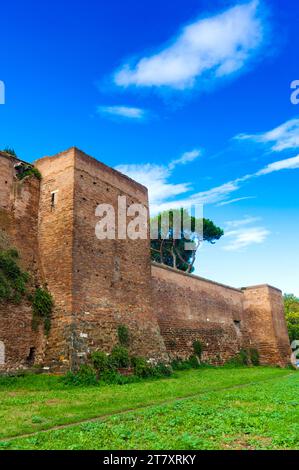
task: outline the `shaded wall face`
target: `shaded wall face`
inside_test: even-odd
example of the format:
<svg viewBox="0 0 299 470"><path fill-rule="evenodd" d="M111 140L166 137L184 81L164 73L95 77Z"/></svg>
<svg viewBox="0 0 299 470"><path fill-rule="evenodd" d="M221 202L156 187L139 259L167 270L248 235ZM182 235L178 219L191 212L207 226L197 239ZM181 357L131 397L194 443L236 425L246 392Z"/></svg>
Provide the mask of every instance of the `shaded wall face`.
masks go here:
<svg viewBox="0 0 299 470"><path fill-rule="evenodd" d="M266 286L255 287L244 289L244 312L247 326L253 345L259 350L261 358L261 362L267 364L279 364L284 365L289 363L291 354L289 341L284 314L284 309L282 295L279 290Z"/></svg>
<svg viewBox="0 0 299 470"><path fill-rule="evenodd" d="M38 271L38 248L37 235L39 199L39 181L33 177L28 177L20 181L16 178L14 166L18 161L13 158L0 156L0 250L13 247L17 249L20 257L20 263L23 269L30 272L32 289L39 280ZM44 339L42 328L37 331L32 331L32 305L24 298L21 303L16 305L10 302L0 302L0 341L2 345L2 359L0 363L0 370L10 370L28 366L28 362L34 355L35 361L42 361L43 357Z"/></svg>
<svg viewBox="0 0 299 470"><path fill-rule="evenodd" d="M146 190L139 185L79 152L76 155L75 179L74 265L74 278L73 291L77 330L82 355L87 354L90 350L99 349L110 351L117 341L117 327L121 324L127 325L130 331L130 347L132 353L149 357L163 357L165 349L163 341L159 333L159 328L151 306L150 265L149 239L143 240L118 240L117 235L118 196L126 196L128 205L136 203L148 204ZM95 215L98 204L109 204L114 208L116 216L116 239L100 240L96 238L95 227L100 218Z"/></svg>
<svg viewBox="0 0 299 470"><path fill-rule="evenodd" d="M246 329L244 324L243 307L243 291L232 289L177 272L170 269L153 265L152 272L153 305L167 349L172 357L188 358L193 352L193 342L199 339L203 347L203 360L210 360L220 363L224 362L236 354L248 341Z"/></svg>

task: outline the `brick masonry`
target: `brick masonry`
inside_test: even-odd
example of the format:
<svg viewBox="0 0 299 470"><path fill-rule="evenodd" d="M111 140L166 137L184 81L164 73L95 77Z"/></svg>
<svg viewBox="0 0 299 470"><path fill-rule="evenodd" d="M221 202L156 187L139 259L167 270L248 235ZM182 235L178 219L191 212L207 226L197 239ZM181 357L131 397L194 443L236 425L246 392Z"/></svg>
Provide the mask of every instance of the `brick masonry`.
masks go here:
<svg viewBox="0 0 299 470"><path fill-rule="evenodd" d="M53 157L46 157L34 163L43 176L41 182L30 176L19 182L15 175L15 165L19 160L0 152L0 236L19 250L23 267L31 273L33 285L47 285L55 300L50 336L45 338L42 329L33 332L31 325L32 314L30 304L25 302L17 306L0 302L0 371L32 366L32 362L43 365L54 371L78 367L93 350L100 349L109 353L117 341L117 326L125 324L130 328L130 353L160 360L176 357L188 357L192 352L192 342L198 338L204 346L203 359L222 364L244 347L258 347L264 363L284 365L289 361L290 353L281 292L268 286L259 286L241 290L235 289L151 263L149 240L98 240L95 235L95 227L98 220L95 213L98 204L112 204L117 215L117 201L119 196L126 197L127 206L133 203L141 203L148 209L148 197L146 188L76 149L72 148ZM31 356L34 349L34 362Z"/></svg>

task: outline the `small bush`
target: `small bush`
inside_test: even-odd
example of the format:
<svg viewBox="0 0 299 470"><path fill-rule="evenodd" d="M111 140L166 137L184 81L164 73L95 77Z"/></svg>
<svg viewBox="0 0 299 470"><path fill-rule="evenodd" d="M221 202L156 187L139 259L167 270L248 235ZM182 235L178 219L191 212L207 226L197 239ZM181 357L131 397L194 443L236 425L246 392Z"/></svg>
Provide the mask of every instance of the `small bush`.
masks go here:
<svg viewBox="0 0 299 470"><path fill-rule="evenodd" d="M188 361L191 367L195 369L200 367L200 364L199 359L197 355L194 355L190 356L190 357Z"/></svg>
<svg viewBox="0 0 299 470"><path fill-rule="evenodd" d="M100 351L96 351L91 354L91 359L94 369L100 373L101 373L105 371L109 368L109 363L108 356L104 353Z"/></svg>
<svg viewBox="0 0 299 470"><path fill-rule="evenodd" d="M198 356L199 359L201 359L202 353L202 348L203 350L201 342L198 340L197 340L193 342L193 350L195 355Z"/></svg>
<svg viewBox="0 0 299 470"><path fill-rule="evenodd" d="M172 370L171 366L163 363L159 363L155 366L150 365L145 358L141 357L135 357L131 359L134 370L134 374L138 377L142 378L157 377L168 377L172 375Z"/></svg>
<svg viewBox="0 0 299 470"><path fill-rule="evenodd" d="M238 367L240 366L249 365L250 361L249 360L249 355L247 350L243 349L242 348L238 354L237 354L232 358L226 362L226 365L233 367Z"/></svg>
<svg viewBox="0 0 299 470"><path fill-rule="evenodd" d="M108 370L107 370L102 373L100 378L101 382L105 383L106 384L123 385L131 383L137 382L140 380L136 375L126 376L125 376L121 374L115 370L111 369L110 369Z"/></svg>
<svg viewBox="0 0 299 470"><path fill-rule="evenodd" d="M177 370L180 371L184 370L188 370L192 368L192 366L188 360L184 360L176 359L172 361L171 366L173 370Z"/></svg>
<svg viewBox="0 0 299 470"><path fill-rule="evenodd" d="M127 347L129 344L129 331L126 325L119 325L117 330L119 342L121 346Z"/></svg>
<svg viewBox="0 0 299 470"><path fill-rule="evenodd" d="M49 333L51 326L51 318L54 305L53 299L50 293L44 289L40 288L37 288L33 296L32 304L33 312L33 327L36 327L41 318L44 322L44 329L46 334L50 334Z"/></svg>
<svg viewBox="0 0 299 470"><path fill-rule="evenodd" d="M141 357L134 357L136 358L132 358L132 363L134 370L134 374L139 377L145 378L153 376L153 368L147 362L145 358Z"/></svg>
<svg viewBox="0 0 299 470"><path fill-rule="evenodd" d="M243 365L249 365L250 361L249 360L249 355L247 350L243 349L241 349L239 353L240 359Z"/></svg>
<svg viewBox="0 0 299 470"><path fill-rule="evenodd" d="M127 348L126 348L122 346L118 345L113 348L113 349L109 358L109 365L113 368L125 368L130 366L130 361L129 354Z"/></svg>
<svg viewBox="0 0 299 470"><path fill-rule="evenodd" d="M63 378L63 383L67 385L84 386L97 385L97 379L96 374L94 370L91 366L86 365L82 365L78 371L79 372L67 372Z"/></svg>
<svg viewBox="0 0 299 470"><path fill-rule="evenodd" d="M169 377L172 375L173 371L171 367L171 366L168 365L163 363L159 363L153 368L154 376L159 377Z"/></svg>
<svg viewBox="0 0 299 470"><path fill-rule="evenodd" d="M260 364L260 357L259 353L257 349L251 348L249 351L250 358L252 365L257 366L261 365Z"/></svg>

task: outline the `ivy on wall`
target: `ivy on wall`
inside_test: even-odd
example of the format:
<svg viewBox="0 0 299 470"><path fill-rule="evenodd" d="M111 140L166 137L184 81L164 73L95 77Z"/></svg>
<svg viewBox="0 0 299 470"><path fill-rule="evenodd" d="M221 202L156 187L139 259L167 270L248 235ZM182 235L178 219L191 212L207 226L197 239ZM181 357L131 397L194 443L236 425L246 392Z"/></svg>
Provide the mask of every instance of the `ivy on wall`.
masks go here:
<svg viewBox="0 0 299 470"><path fill-rule="evenodd" d="M54 305L53 299L50 293L46 290L40 287L36 289L31 293L28 285L30 278L29 274L23 271L18 264L19 256L18 251L14 249L0 249L0 302L11 302L17 304L19 304L24 297L32 303L32 313L33 311L32 325L34 329L38 327L40 321L43 321L45 334L49 334L51 326L51 318Z"/></svg>
<svg viewBox="0 0 299 470"><path fill-rule="evenodd" d="M32 300L33 314L33 326L35 329L38 325L40 320L44 321L44 326L45 334L48 335L50 331L51 325L51 318L54 305L53 299L50 293L46 290L42 288L37 288L34 293Z"/></svg>
<svg viewBox="0 0 299 470"><path fill-rule="evenodd" d="M23 297L27 291L26 285L29 279L28 273L22 271L19 266L17 261L19 257L18 252L14 249L9 249L7 250L0 250L0 301L10 301L14 303L20 303Z"/></svg>

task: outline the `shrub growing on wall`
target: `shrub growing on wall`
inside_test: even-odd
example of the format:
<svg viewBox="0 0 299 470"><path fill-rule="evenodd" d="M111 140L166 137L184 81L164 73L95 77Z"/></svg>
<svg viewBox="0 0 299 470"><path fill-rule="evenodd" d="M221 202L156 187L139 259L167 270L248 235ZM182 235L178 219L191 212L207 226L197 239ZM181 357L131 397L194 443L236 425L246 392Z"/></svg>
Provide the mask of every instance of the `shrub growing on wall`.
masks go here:
<svg viewBox="0 0 299 470"><path fill-rule="evenodd" d="M44 329L46 334L50 334L49 333L51 326L51 318L54 305L53 299L50 293L46 290L42 288L37 288L33 296L32 302L33 314L33 327L37 327L40 319L42 319L44 323Z"/></svg>
<svg viewBox="0 0 299 470"><path fill-rule="evenodd" d="M259 353L257 349L251 348L249 351L250 358L252 365L257 366L261 365L260 364L260 358Z"/></svg>
<svg viewBox="0 0 299 470"><path fill-rule="evenodd" d="M6 250L0 250L0 300L9 301L16 303L19 303L24 295L26 294L26 285L29 279L29 275L21 270L18 264L18 260L19 256L17 251L14 249L10 249Z"/></svg>
<svg viewBox="0 0 299 470"><path fill-rule="evenodd" d="M129 331L126 325L119 325L117 330L118 336L119 341L120 345L127 347L129 344Z"/></svg>
<svg viewBox="0 0 299 470"><path fill-rule="evenodd" d="M28 176L33 176L39 180L41 180L42 177L40 171L36 168L32 166L32 167L30 166L22 172L17 174L17 178L20 180L21 180Z"/></svg>
<svg viewBox="0 0 299 470"><path fill-rule="evenodd" d="M202 354L202 348L203 350L201 342L198 340L197 340L193 342L193 349L194 353L198 358L200 361Z"/></svg>

